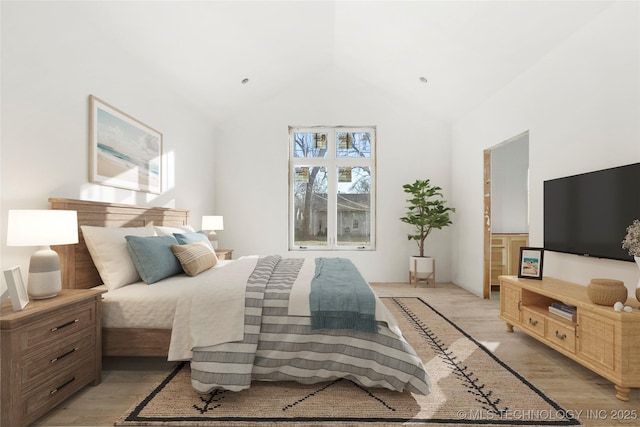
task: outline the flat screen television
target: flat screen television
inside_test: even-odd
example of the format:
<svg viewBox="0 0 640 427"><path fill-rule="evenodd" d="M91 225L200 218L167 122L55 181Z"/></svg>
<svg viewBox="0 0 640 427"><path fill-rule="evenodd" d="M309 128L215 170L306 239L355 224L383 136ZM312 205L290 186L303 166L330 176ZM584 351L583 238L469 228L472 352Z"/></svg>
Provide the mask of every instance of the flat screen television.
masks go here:
<svg viewBox="0 0 640 427"><path fill-rule="evenodd" d="M628 261L634 260L622 246L622 241L626 234L626 228L636 219L640 219L640 163L623 166L544 181L544 250L594 257Z"/></svg>

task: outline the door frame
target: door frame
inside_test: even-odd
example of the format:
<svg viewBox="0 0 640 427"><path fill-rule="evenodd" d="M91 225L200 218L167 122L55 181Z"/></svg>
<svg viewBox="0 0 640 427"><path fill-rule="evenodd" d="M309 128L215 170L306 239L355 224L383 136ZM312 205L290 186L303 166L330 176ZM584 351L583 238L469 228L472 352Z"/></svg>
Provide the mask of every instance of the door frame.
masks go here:
<svg viewBox="0 0 640 427"><path fill-rule="evenodd" d="M484 236L483 241L484 263L483 278L483 299L490 299L491 289L491 149L485 149L483 152L483 168L484 172L483 183L483 198L484 202L483 217Z"/></svg>
<svg viewBox="0 0 640 427"><path fill-rule="evenodd" d="M484 206L483 217L483 231L484 235L483 240L484 263L483 276L483 299L490 299L491 291L491 178L491 161L492 151L500 146L517 140L521 138L525 135L529 136L530 132L528 129L490 148L483 150L483 168L484 172L483 193Z"/></svg>

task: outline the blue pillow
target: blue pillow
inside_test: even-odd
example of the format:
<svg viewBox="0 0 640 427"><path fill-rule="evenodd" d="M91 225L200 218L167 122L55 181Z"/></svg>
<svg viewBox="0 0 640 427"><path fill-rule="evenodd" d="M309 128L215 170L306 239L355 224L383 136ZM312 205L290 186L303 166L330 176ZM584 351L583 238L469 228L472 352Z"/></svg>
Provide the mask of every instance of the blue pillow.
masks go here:
<svg viewBox="0 0 640 427"><path fill-rule="evenodd" d="M201 232L189 232L187 233L173 233L173 235L181 245L195 243L200 242L204 242L212 249L214 249L211 243L208 238L208 236Z"/></svg>
<svg viewBox="0 0 640 427"><path fill-rule="evenodd" d="M125 237L128 244L128 249L133 263L144 282L151 284L163 279L183 272L181 265L171 249L171 245L179 244L174 236L156 236L142 237L129 235Z"/></svg>

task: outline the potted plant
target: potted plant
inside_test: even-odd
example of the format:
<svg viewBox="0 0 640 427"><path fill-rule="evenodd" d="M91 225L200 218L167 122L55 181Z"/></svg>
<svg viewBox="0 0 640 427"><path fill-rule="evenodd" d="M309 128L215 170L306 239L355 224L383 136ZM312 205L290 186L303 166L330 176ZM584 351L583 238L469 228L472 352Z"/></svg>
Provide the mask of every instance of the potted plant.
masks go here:
<svg viewBox="0 0 640 427"><path fill-rule="evenodd" d="M639 268L640 268L640 220L636 219L626 229L627 233L622 243L622 248L628 250L629 255L633 256ZM640 300L640 278L636 288L636 299Z"/></svg>
<svg viewBox="0 0 640 427"><path fill-rule="evenodd" d="M407 200L407 212L400 220L415 227L412 234L408 234L408 240L415 240L419 250L419 255L410 257L410 283L412 279L425 279L433 274L433 258L425 256L424 252L426 239L434 229L440 229L452 224L449 213L456 210L447 206L443 196L441 187L432 185L429 179L423 180L418 179L414 183L402 185L405 192L411 196Z"/></svg>

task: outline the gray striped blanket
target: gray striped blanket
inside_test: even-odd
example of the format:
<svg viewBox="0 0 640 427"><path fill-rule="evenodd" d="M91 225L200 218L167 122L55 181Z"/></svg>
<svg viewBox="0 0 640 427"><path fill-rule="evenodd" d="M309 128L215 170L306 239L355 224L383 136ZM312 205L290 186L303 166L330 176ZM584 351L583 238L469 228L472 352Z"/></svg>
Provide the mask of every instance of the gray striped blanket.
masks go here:
<svg viewBox="0 0 640 427"><path fill-rule="evenodd" d="M288 315L289 293L304 260L277 256L269 256L260 259L248 280L246 289L244 339L240 341L193 349L191 364L192 385L198 392L207 393L215 389L238 391L249 388L252 380L261 381L294 381L307 384L345 378L366 387L382 387L399 391L407 390L419 394L427 394L430 388L428 376L421 361L407 341L390 330L384 322L379 322L379 333L371 333L349 330L312 330L310 317ZM377 296L376 303L382 305Z"/></svg>

